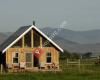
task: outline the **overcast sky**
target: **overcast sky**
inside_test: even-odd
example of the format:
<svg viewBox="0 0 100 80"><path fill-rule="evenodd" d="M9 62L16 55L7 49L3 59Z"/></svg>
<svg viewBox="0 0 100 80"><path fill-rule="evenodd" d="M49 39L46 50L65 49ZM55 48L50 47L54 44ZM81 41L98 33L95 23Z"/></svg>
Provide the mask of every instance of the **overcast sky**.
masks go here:
<svg viewBox="0 0 100 80"><path fill-rule="evenodd" d="M30 25L34 19L36 20L36 24L39 28L46 27L56 27L60 25L63 21L67 21L66 29L77 30L87 30L96 29L100 29L100 0L0 0L0 32L8 32L12 31L12 32L19 28L21 26Z"/></svg>

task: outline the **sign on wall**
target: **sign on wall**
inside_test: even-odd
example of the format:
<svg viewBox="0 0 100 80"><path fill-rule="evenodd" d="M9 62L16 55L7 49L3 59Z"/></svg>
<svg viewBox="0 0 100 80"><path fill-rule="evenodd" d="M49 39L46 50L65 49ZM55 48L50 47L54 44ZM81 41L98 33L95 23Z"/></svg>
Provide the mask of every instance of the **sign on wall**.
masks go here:
<svg viewBox="0 0 100 80"><path fill-rule="evenodd" d="M44 53L43 49L41 48L37 48L33 50L33 54L38 58Z"/></svg>

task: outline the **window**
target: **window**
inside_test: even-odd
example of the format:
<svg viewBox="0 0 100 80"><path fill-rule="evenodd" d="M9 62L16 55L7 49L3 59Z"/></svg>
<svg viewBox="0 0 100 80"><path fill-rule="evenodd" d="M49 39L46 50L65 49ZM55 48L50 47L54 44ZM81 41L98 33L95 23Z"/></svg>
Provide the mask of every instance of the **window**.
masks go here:
<svg viewBox="0 0 100 80"><path fill-rule="evenodd" d="M16 42L16 43L11 47L16 48L22 47L22 38Z"/></svg>
<svg viewBox="0 0 100 80"><path fill-rule="evenodd" d="M25 47L31 47L31 32L32 31L28 32L25 36Z"/></svg>
<svg viewBox="0 0 100 80"><path fill-rule="evenodd" d="M46 61L47 63L51 63L51 53L49 51L46 55Z"/></svg>
<svg viewBox="0 0 100 80"><path fill-rule="evenodd" d="M40 46L40 35L36 32L34 32L34 47L36 47Z"/></svg>
<svg viewBox="0 0 100 80"><path fill-rule="evenodd" d="M52 47L52 44L47 40L45 39L47 38L42 38L42 43L43 47Z"/></svg>
<svg viewBox="0 0 100 80"><path fill-rule="evenodd" d="M13 56L13 63L18 63L18 53L14 53Z"/></svg>

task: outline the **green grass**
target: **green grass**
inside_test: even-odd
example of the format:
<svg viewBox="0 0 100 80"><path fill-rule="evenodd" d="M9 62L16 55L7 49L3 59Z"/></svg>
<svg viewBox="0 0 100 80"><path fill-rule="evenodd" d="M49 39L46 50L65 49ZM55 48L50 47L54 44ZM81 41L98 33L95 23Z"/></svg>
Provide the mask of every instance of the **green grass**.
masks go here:
<svg viewBox="0 0 100 80"><path fill-rule="evenodd" d="M62 70L64 71L58 72L31 72L17 73L8 73L0 75L0 80L100 80L100 66L92 65L81 65L80 69L79 70L78 66L66 66L65 62L63 60L62 66Z"/></svg>
<svg viewBox="0 0 100 80"><path fill-rule="evenodd" d="M56 72L58 73L50 72L38 72L30 73L32 72L20 73L16 73L8 74L0 75L0 80L62 80L60 79L65 80L100 80L100 73L90 72L75 72L71 71L73 72Z"/></svg>

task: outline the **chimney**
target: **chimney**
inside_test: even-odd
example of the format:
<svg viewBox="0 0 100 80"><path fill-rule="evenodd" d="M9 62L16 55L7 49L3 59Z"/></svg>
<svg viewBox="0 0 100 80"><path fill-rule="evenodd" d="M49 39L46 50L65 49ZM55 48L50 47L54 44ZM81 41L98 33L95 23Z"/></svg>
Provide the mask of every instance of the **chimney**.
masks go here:
<svg viewBox="0 0 100 80"><path fill-rule="evenodd" d="M33 21L33 25L35 26L35 21Z"/></svg>

